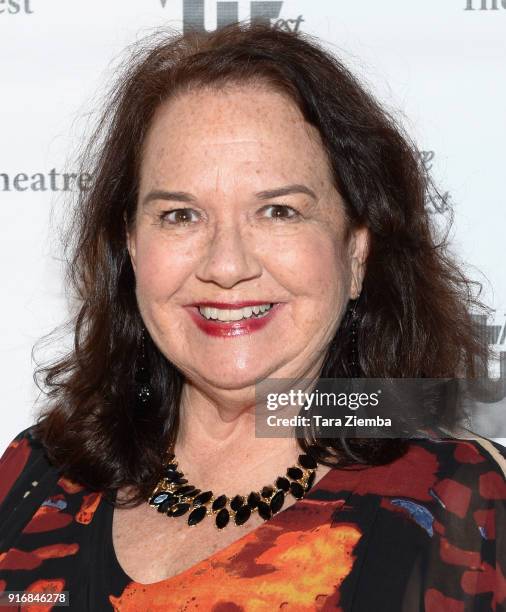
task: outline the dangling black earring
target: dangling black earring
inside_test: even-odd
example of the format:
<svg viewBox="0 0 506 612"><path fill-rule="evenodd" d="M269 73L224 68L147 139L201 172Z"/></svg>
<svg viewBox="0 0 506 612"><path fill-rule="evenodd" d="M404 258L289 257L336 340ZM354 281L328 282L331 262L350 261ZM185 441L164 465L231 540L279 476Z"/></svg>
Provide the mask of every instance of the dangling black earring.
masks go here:
<svg viewBox="0 0 506 612"><path fill-rule="evenodd" d="M140 344L137 354L135 376L135 396L137 408L142 409L148 408L153 396L153 390L151 384L151 376L147 362L145 344L145 330L143 327L141 334Z"/></svg>
<svg viewBox="0 0 506 612"><path fill-rule="evenodd" d="M349 314L351 320L350 331L351 336L350 339L349 351L348 366L351 378L359 378L361 375L361 371L359 363L358 348L358 335L359 317L356 311L358 299L357 297L353 305L350 309Z"/></svg>

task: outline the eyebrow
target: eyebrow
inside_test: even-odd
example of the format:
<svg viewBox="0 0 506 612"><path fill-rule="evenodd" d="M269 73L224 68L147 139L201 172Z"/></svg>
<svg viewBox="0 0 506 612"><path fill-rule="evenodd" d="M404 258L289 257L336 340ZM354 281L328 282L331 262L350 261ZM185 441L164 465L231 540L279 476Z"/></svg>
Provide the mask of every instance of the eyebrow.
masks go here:
<svg viewBox="0 0 506 612"><path fill-rule="evenodd" d="M156 200L178 201L181 202L195 202L196 198L189 193L185 192L175 191L153 190L147 194L143 200L143 205L145 205L151 201Z"/></svg>
<svg viewBox="0 0 506 612"><path fill-rule="evenodd" d="M286 186L280 188L269 190L259 192L255 194L257 198L264 200L270 199L287 195L298 193L303 193L311 197L316 200L318 199L316 195L313 190L302 184L294 184Z"/></svg>
<svg viewBox="0 0 506 612"><path fill-rule="evenodd" d="M292 184L278 188L257 192L255 195L258 199L265 200L298 193L303 193L311 197L316 201L318 199L313 190L302 184ZM184 202L194 202L198 199L188 192L176 191L155 190L148 193L143 200L143 206L151 201L156 200L162 200Z"/></svg>

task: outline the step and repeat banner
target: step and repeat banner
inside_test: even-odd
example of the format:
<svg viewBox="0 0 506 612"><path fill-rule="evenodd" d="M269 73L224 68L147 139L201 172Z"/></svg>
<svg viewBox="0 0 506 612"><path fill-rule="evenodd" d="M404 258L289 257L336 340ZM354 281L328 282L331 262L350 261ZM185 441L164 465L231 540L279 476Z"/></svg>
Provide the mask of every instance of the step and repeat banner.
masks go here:
<svg viewBox="0 0 506 612"><path fill-rule="evenodd" d="M32 349L34 343L66 319L67 307L59 233L73 191L85 189L90 176L79 174L73 160L104 100L104 94L128 46L161 27L183 30L190 28L214 29L221 24L247 19L268 20L275 28L306 32L318 37L354 71L406 128L420 149L425 169L435 177L444 198L426 203L430 213L443 224L452 210L456 216L451 235L455 254L464 262L467 274L483 284L482 298L495 312L489 319L480 321L499 358L491 365L490 377L506 377L506 279L504 259L506 189L504 185L504 145L506 134L506 0L355 0L214 1L208 0L0 0L0 105L1 127L0 156L0 255L3 291L0 352L2 392L2 425L0 429L0 448L4 448L16 433L32 423L39 395L32 378L35 365ZM490 437L498 439L490 422Z"/></svg>

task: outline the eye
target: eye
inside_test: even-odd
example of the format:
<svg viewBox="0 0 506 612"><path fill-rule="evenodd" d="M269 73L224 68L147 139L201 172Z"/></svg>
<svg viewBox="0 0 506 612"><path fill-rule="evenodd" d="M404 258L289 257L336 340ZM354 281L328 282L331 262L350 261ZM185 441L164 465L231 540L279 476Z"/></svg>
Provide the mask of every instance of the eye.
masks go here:
<svg viewBox="0 0 506 612"><path fill-rule="evenodd" d="M300 213L290 206L284 205L274 204L276 205L269 205L262 210L272 210L274 214L266 216L275 220L293 219L299 217Z"/></svg>
<svg viewBox="0 0 506 612"><path fill-rule="evenodd" d="M180 208L162 212L159 216L160 221L173 225L185 225L191 222L192 213L199 214L191 208Z"/></svg>

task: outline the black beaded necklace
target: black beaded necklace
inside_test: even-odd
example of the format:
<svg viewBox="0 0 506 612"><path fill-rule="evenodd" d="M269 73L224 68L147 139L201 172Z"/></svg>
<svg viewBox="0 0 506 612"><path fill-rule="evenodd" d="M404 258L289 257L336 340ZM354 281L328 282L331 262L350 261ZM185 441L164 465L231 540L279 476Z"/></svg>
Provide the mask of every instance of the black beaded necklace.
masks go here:
<svg viewBox="0 0 506 612"><path fill-rule="evenodd" d="M290 494L297 499L302 499L312 486L315 479L317 463L314 458L306 454L299 455L297 465L288 468L285 476L279 476L273 485L264 486L261 491L253 491L247 496L235 495L232 499L223 494L216 497L211 490L202 491L190 484L178 467L174 454L169 454L164 469L164 473L148 500L148 504L170 517L181 516L189 512L187 523L191 526L198 524L207 516L213 516L217 528L222 529L233 519L236 525L241 525L247 522L254 510L266 521L283 508L286 495Z"/></svg>

